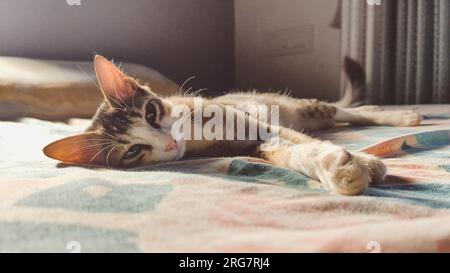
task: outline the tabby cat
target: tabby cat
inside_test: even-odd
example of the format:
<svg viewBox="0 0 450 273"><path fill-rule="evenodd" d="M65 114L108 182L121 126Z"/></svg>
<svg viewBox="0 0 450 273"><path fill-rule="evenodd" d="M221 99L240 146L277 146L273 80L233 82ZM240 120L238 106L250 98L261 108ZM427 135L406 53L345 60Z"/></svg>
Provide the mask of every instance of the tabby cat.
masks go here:
<svg viewBox="0 0 450 273"><path fill-rule="evenodd" d="M271 141L260 138L239 140L176 140L172 137L171 128L179 117L173 117L170 112L175 105L185 105L194 111L194 96L186 95L176 95L168 97L162 97L126 74L105 58L97 55L94 64L99 84L105 99L99 108L90 127L84 133L59 140L50 144L44 148L44 153L49 157L67 163L96 165L119 168L128 168L195 157L221 157L244 156L256 157L278 166L289 168L324 183L331 190L339 194L352 195L362 194L369 184L382 181L386 174L386 167L379 159L371 155L359 152L350 152L339 145L313 138L298 131L325 129L342 122L357 125L415 126L421 122L420 115L412 111L382 111L375 106L365 106L354 108L345 108L339 105L349 104L351 98L365 83L364 72L361 66L347 57L344 64L344 70L350 83L344 100L334 104L308 99L297 99L282 94L264 93L233 93L210 99L203 98L203 108L207 105L216 105L224 110L230 105L234 105L236 110L233 114L247 125L256 124L269 130L277 130L279 138L277 146L270 149ZM243 113L248 106L255 105L279 105L279 126L271 125Z"/></svg>

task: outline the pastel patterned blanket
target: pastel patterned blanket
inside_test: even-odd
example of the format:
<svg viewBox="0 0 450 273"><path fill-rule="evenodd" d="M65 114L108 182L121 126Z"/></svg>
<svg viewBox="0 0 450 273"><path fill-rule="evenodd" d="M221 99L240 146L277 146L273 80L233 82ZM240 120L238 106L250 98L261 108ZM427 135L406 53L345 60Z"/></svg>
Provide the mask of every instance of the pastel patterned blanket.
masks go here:
<svg viewBox="0 0 450 273"><path fill-rule="evenodd" d="M319 183L293 171L268 165L258 160L246 158L228 158L202 159L173 163L130 171L104 170L62 166L42 155L40 149L48 142L82 130L86 125L86 121L76 121L70 125L27 119L17 122L0 122L0 251L93 252L330 252L450 252L450 105L424 108L427 118L422 126L410 128L371 127L339 128L319 133L319 137L340 143L352 150L363 150L383 157L388 167L389 176L383 184L373 186L363 196L355 197L340 196L326 192Z"/></svg>

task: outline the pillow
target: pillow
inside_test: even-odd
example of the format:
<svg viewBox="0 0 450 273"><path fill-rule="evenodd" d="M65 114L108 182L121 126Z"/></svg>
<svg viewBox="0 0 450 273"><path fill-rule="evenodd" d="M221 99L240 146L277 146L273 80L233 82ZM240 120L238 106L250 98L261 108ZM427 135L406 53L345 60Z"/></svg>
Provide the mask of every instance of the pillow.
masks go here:
<svg viewBox="0 0 450 273"><path fill-rule="evenodd" d="M70 61L56 61L11 57L0 57L0 119L13 119L23 117L31 117L49 120L65 120L69 118L90 118L95 112L103 98L101 93L97 86L97 82L92 62ZM130 75L150 85L153 91L164 96L178 92L180 87L172 81L154 70L144 66L125 62L121 67Z"/></svg>

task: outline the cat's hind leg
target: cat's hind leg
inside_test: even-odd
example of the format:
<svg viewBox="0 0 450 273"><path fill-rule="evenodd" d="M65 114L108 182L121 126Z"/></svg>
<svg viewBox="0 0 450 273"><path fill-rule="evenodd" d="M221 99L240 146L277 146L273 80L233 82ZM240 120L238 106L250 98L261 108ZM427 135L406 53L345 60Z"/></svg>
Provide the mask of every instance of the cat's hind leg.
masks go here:
<svg viewBox="0 0 450 273"><path fill-rule="evenodd" d="M414 111L410 110L377 111L369 111L363 110L356 108L343 108L337 107L336 114L334 118L336 122L347 122L353 125L370 125L393 126L401 126L399 127L416 126L421 123L422 119L421 115Z"/></svg>
<svg viewBox="0 0 450 273"><path fill-rule="evenodd" d="M354 107L356 108L351 108L351 110L356 111L360 111L373 112L382 111L382 110L379 106L373 105L362 105L364 106Z"/></svg>
<svg viewBox="0 0 450 273"><path fill-rule="evenodd" d="M295 99L288 104L283 105L280 108L280 125L299 131L308 130L321 130L334 127L335 123L335 117L337 109L334 105L324 102L312 99Z"/></svg>

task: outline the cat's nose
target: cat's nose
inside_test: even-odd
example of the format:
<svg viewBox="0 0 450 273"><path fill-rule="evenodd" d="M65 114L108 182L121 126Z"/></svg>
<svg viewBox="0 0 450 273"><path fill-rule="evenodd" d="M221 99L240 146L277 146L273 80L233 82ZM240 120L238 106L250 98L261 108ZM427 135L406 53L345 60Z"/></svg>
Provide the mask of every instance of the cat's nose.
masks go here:
<svg viewBox="0 0 450 273"><path fill-rule="evenodd" d="M165 150L167 152L169 152L170 151L178 148L177 145L176 141L174 140L173 140L167 144Z"/></svg>

